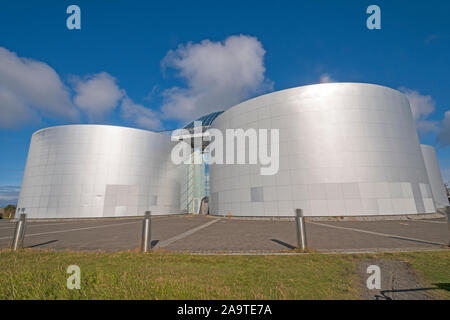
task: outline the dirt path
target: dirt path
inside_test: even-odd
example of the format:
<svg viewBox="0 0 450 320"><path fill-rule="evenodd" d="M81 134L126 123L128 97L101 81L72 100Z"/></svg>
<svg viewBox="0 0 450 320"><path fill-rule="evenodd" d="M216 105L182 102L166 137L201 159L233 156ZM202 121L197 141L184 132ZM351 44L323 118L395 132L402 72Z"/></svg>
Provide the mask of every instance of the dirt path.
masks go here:
<svg viewBox="0 0 450 320"><path fill-rule="evenodd" d="M375 300L424 300L433 299L433 291L435 287L428 285L424 285L418 278L415 272L410 265L406 262L396 260L378 259L362 260L358 266L358 271L361 280L360 283L362 291L362 299ZM379 267L381 272L381 290L374 289L368 290L366 282L371 275L373 273L367 273L367 268L371 265L375 265Z"/></svg>

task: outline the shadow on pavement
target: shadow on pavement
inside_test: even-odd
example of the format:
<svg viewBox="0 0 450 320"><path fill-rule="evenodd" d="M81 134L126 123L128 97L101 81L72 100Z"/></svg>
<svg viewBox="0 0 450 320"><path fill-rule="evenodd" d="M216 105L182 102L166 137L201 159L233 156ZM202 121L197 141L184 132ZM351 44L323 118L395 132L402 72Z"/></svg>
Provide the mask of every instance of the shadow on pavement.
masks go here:
<svg viewBox="0 0 450 320"><path fill-rule="evenodd" d="M151 243L150 247L153 248L161 241L159 240L152 240Z"/></svg>
<svg viewBox="0 0 450 320"><path fill-rule="evenodd" d="M43 246L53 243L57 242L59 240L52 240L45 242L41 243L28 246L25 248L32 248L36 247Z"/></svg>
<svg viewBox="0 0 450 320"><path fill-rule="evenodd" d="M271 241L272 241L288 248L289 249L296 249L296 247L280 240L275 239L271 239Z"/></svg>
<svg viewBox="0 0 450 320"><path fill-rule="evenodd" d="M386 295L386 294L393 293L403 293L414 292L423 291L441 289L438 287L432 287L430 288L422 288L406 289L388 290L384 290L380 291L381 295L376 295L376 300L393 300L392 298Z"/></svg>

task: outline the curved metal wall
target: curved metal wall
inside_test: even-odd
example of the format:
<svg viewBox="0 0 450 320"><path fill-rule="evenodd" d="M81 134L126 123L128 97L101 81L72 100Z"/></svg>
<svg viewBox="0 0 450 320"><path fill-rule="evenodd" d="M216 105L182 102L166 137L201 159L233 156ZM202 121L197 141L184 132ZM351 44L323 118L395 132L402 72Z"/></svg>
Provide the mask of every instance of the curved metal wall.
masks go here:
<svg viewBox="0 0 450 320"><path fill-rule="evenodd" d="M421 148L427 172L433 196L435 203L437 208L443 208L449 205L449 203L446 192L439 165L436 155L435 150L432 146L426 145L421 145Z"/></svg>
<svg viewBox="0 0 450 320"><path fill-rule="evenodd" d="M410 214L436 212L413 118L407 98L398 91L378 85L351 83L328 83L295 88L264 95L236 105L217 117L211 126L221 130L239 128L269 128L279 129L280 166L278 174L271 176L259 176L259 165L211 165L211 199L210 206L212 214L240 216L293 216L295 208L302 208L307 216L345 216Z"/></svg>
<svg viewBox="0 0 450 320"><path fill-rule="evenodd" d="M70 125L49 128L37 131L32 137L23 181L17 208L24 209L29 218L109 217L114 216L132 216L143 215L146 210L151 210L153 215L179 213L179 183L177 173L170 159L172 144L169 136L148 131L121 127L100 125Z"/></svg>

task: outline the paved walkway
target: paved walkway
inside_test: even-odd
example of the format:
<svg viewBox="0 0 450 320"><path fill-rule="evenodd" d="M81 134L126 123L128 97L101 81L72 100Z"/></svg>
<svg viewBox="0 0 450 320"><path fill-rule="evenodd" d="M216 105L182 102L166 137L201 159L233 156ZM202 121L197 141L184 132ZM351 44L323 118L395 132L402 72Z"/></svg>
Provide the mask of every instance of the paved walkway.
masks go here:
<svg viewBox="0 0 450 320"><path fill-rule="evenodd" d="M439 288L436 284L430 285L423 285L417 276L415 272L408 263L402 261L379 259L364 260L359 263L358 267L358 271L361 281L360 285L362 290L362 298L368 300L425 300L436 299L435 292ZM380 290L374 289L369 290L367 287L367 278L370 276L367 272L368 267L374 265L380 267ZM373 274L372 270L369 274Z"/></svg>
<svg viewBox="0 0 450 320"><path fill-rule="evenodd" d="M207 253L274 252L283 252L294 248L296 243L295 222L291 221L248 220L220 218L207 216L191 216L152 217L152 244L155 248L176 251ZM306 226L309 247L320 252L344 252L442 249L449 242L450 236L446 221L442 219L426 220L380 221L307 222ZM29 221L27 226L25 242L26 247L57 250L108 251L139 249L142 224L142 218L118 219L110 218L108 219L78 220ZM0 220L0 248L10 248L15 225L7 220Z"/></svg>

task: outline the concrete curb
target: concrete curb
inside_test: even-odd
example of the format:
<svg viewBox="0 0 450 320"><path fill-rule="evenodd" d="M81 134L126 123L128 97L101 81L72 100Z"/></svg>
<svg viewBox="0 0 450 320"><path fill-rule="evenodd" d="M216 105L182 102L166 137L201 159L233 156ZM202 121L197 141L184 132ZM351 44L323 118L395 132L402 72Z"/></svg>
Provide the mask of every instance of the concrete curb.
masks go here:
<svg viewBox="0 0 450 320"><path fill-rule="evenodd" d="M105 221L132 220L136 220L143 219L144 215L139 216L116 217L97 217L85 218L87 217L79 218L47 218L43 219L35 218L27 218L27 221L32 222L78 222L101 221ZM173 217L177 217L184 216L188 217L194 215L180 214L170 214L168 215L152 215L152 218L167 217L165 218ZM17 222L17 219L13 218L8 222L13 223Z"/></svg>
<svg viewBox="0 0 450 320"><path fill-rule="evenodd" d="M414 220L435 219L444 218L445 214L438 212L434 213L424 214L392 215L366 216L309 216L305 217L306 221L386 221L395 221ZM152 215L152 218L165 217L165 218L182 216L190 218L199 216L204 217L229 219L234 220L246 220L269 221L295 221L295 217L286 216L274 217L245 217L233 216L211 215L189 214L182 213L180 214ZM49 218L43 219L35 218L27 219L27 221L34 222L68 222L73 221L77 222L82 221L97 221L141 219L145 216L116 217L103 217L81 218ZM13 218L8 222L13 223L17 222L17 219Z"/></svg>
<svg viewBox="0 0 450 320"><path fill-rule="evenodd" d="M416 252L433 251L448 251L449 249L441 248L443 249L431 248L417 248L382 248L351 249L317 249L310 252L293 252L271 251L264 250L258 251L259 250L251 251L253 250L241 251L189 251L165 250L164 253L177 253L195 255L225 255L223 256L232 255L294 255L317 254L363 254L386 253Z"/></svg>
<svg viewBox="0 0 450 320"><path fill-rule="evenodd" d="M359 216L342 216L338 217L324 216L305 216L305 221L372 221L395 221L412 220L435 219L444 218L444 215L436 212L437 213L421 214L397 215ZM227 217L229 216L210 215L213 217L217 217L226 219L237 220L248 220L271 221L295 221L295 217L243 217L235 216Z"/></svg>

